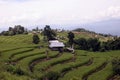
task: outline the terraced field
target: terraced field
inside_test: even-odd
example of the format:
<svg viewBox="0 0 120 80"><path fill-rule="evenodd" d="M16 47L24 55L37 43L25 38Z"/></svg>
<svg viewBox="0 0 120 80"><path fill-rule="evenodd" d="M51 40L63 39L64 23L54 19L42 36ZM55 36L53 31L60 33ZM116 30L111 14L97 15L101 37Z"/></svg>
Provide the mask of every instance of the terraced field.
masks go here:
<svg viewBox="0 0 120 80"><path fill-rule="evenodd" d="M100 52L89 52L81 50L75 50L76 54L74 54L67 52L60 53L57 51L52 51L48 49L47 45L49 45L46 42L42 41L42 37L41 35L39 36L41 40L39 44L38 45L32 44L32 35L19 35L15 36L0 36L0 69L1 71L0 76L0 80L107 80L111 76L113 75L111 61L113 58L120 57L120 51L118 50L119 51ZM49 51L48 55L45 54L46 52L47 49ZM37 47L39 46L43 46L41 48Z"/></svg>

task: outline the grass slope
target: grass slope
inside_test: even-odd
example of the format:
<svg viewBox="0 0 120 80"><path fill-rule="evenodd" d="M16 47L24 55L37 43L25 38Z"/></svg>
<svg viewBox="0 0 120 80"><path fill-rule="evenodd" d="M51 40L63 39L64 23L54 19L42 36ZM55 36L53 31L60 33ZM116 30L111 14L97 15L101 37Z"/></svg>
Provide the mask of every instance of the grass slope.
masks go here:
<svg viewBox="0 0 120 80"><path fill-rule="evenodd" d="M43 36L39 35L39 36L41 40L39 44L32 44L32 35L17 35L13 36L0 36L0 72L1 70L0 76L0 80L39 80L44 77L44 76L49 74L50 72L54 72L58 74L57 80L81 80L85 77L87 77L87 80L106 80L109 76L113 74L112 69L111 60L114 58L119 57L120 59L120 50L104 52L91 52L80 50L76 50L76 54L78 54L74 57L73 57L74 55L68 52L61 54L63 55L58 56L58 52L56 51L50 51L49 49L49 59L46 59L46 56L45 51L48 50L48 43L43 41ZM18 73L12 73L14 72L7 71L9 66L11 66L12 64L13 68L19 68L26 74L20 75L16 74ZM85 38L95 37L93 35L85 33L81 33L79 34L75 34L76 38L87 36ZM62 41L66 42L68 39L66 38L67 34L66 32L62 33L58 33L59 36L65 37ZM102 69L97 72L94 71L99 68L105 62L109 63ZM101 37L103 36L98 36L101 41L105 41L107 39L103 37ZM39 50L38 46L42 46L41 50L40 48ZM30 69L32 67L33 72L32 73ZM46 76L49 80L50 77ZM92 58L92 62L90 61ZM11 63L16 63L14 64Z"/></svg>

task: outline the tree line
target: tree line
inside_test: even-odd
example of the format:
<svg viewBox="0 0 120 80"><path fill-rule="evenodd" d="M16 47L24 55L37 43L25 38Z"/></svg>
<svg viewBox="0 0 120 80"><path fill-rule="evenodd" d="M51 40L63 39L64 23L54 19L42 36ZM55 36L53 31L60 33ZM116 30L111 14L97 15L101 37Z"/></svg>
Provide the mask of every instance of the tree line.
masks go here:
<svg viewBox="0 0 120 80"><path fill-rule="evenodd" d="M100 42L99 39L95 38L90 38L88 39L84 38L74 39L75 37L74 33L72 31L68 32L68 36L67 36L69 40L68 40L67 44L68 42L70 46L72 49L74 44L76 46L73 48L82 50L95 51L101 51L102 52L110 50L119 50L120 48L120 37L116 38L112 40L110 40L106 42ZM45 41L54 40L56 39L56 35L57 35L55 31L51 29L49 25L46 25L44 28L43 32L41 33L44 35L44 39ZM33 43L37 44L38 42L39 44L39 38L37 34L34 34L33 37Z"/></svg>
<svg viewBox="0 0 120 80"><path fill-rule="evenodd" d="M110 40L106 42L103 42L101 46L102 49L105 50L120 50L120 37L116 38L114 40Z"/></svg>
<svg viewBox="0 0 120 80"><path fill-rule="evenodd" d="M3 31L2 30L1 35L8 36L12 36L18 34L27 34L27 32L28 34L27 29L26 30L23 26L19 25L15 25L14 28L10 27L9 28L7 31Z"/></svg>
<svg viewBox="0 0 120 80"><path fill-rule="evenodd" d="M77 39L73 42L77 45L76 48L79 49L84 50L95 51L99 51L100 47L100 41L98 39L94 38L84 39L86 38L80 38L78 39Z"/></svg>
<svg viewBox="0 0 120 80"><path fill-rule="evenodd" d="M110 50L120 50L120 37L116 38L112 40L110 40L106 42L100 42L99 39L95 38L91 38L87 39L84 38L74 39L75 38L74 33L70 32L69 31L68 36L69 41L68 42L71 47L74 43L75 47L75 49L85 50L92 51L101 51L102 52Z"/></svg>
<svg viewBox="0 0 120 80"><path fill-rule="evenodd" d="M44 41L55 40L56 38L56 32L55 31L51 29L49 25L46 25L44 28L44 29L41 34L44 36ZM37 44L41 41L40 40L39 36L35 33L34 32L33 39L33 43Z"/></svg>

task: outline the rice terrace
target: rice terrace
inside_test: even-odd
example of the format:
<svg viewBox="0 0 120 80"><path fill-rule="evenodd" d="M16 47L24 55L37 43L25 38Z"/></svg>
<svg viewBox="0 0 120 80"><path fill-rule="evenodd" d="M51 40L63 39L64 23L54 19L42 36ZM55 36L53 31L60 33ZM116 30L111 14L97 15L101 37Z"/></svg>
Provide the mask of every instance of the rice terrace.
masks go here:
<svg viewBox="0 0 120 80"><path fill-rule="evenodd" d="M47 24L42 33L39 29L37 32L37 28L33 31L26 34L18 34L10 36L8 35L2 35L1 33L0 40L0 80L120 80L120 75L119 77L120 71L120 44L120 39L119 37L117 38L113 36L106 36L88 31L84 29L78 29L71 31L64 31L54 30L50 28ZM111 43L116 46L113 46L109 50L107 44L107 40L109 43ZM47 36L47 32L52 35L55 33L56 38ZM37 39L34 43L34 37L32 36L38 36L39 40L37 44ZM74 39L73 43L69 39L71 34ZM103 48L97 49L97 47L101 45L106 43L106 46L100 46ZM93 47L89 48L87 45L91 46L88 42L92 43ZM116 41L119 42L119 43L116 43ZM111 44L108 46L110 47ZM50 43L51 40L51 45ZM54 47L57 46L59 47Z"/></svg>
<svg viewBox="0 0 120 80"><path fill-rule="evenodd" d="M0 80L120 80L120 0L0 0Z"/></svg>

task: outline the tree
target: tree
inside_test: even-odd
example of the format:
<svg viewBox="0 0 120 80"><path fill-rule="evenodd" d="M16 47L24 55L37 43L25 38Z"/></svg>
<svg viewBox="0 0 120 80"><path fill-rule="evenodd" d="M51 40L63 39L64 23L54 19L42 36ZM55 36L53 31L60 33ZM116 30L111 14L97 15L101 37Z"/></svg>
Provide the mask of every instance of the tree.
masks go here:
<svg viewBox="0 0 120 80"><path fill-rule="evenodd" d="M70 32L68 33L69 43L72 49L73 46L74 40L75 35L74 37L74 33Z"/></svg>
<svg viewBox="0 0 120 80"><path fill-rule="evenodd" d="M9 27L9 31L12 31L14 29L11 27Z"/></svg>
<svg viewBox="0 0 120 80"><path fill-rule="evenodd" d="M93 50L91 51L99 51L100 47L100 43L98 39L94 38L96 39L91 38L89 39L88 39L87 43L88 41L88 48L91 49Z"/></svg>
<svg viewBox="0 0 120 80"><path fill-rule="evenodd" d="M39 28L37 26L34 30L33 28L32 31L39 31Z"/></svg>
<svg viewBox="0 0 120 80"><path fill-rule="evenodd" d="M80 38L78 39L77 39L74 41L76 45L78 45L77 49L78 48L79 49L86 50L95 51L99 51L100 49L100 43L98 39L88 38L90 39Z"/></svg>
<svg viewBox="0 0 120 80"><path fill-rule="evenodd" d="M23 34L25 30L24 31L24 27L20 25L16 25L14 28L14 32L17 34Z"/></svg>
<svg viewBox="0 0 120 80"><path fill-rule="evenodd" d="M10 27L9 27L8 31L4 31L0 34L3 35L8 36L12 36L17 34L21 34L28 33L23 26L19 25L15 25L14 28Z"/></svg>
<svg viewBox="0 0 120 80"><path fill-rule="evenodd" d="M88 49L88 45L87 47L88 43L87 40L84 38L80 38L78 39L77 39L74 41L77 46L78 44L78 49L87 50Z"/></svg>
<svg viewBox="0 0 120 80"><path fill-rule="evenodd" d="M120 38L119 37L113 40L110 40L106 42L102 43L102 46L100 46L106 50L119 50L120 48Z"/></svg>
<svg viewBox="0 0 120 80"><path fill-rule="evenodd" d="M39 31L39 29L40 28L36 27L36 31Z"/></svg>
<svg viewBox="0 0 120 80"><path fill-rule="evenodd" d="M51 29L49 25L45 25L47 26L45 27L43 33L45 38L46 35L47 37L47 39L50 40L54 40L56 36L56 33Z"/></svg>
<svg viewBox="0 0 120 80"><path fill-rule="evenodd" d="M37 34L34 34L33 37L33 43L38 44L40 39L39 38Z"/></svg>
<svg viewBox="0 0 120 80"><path fill-rule="evenodd" d="M2 35L7 36L9 35L9 31L5 31L1 32Z"/></svg>
<svg viewBox="0 0 120 80"><path fill-rule="evenodd" d="M9 31L9 36L12 36L16 34L12 31Z"/></svg>

